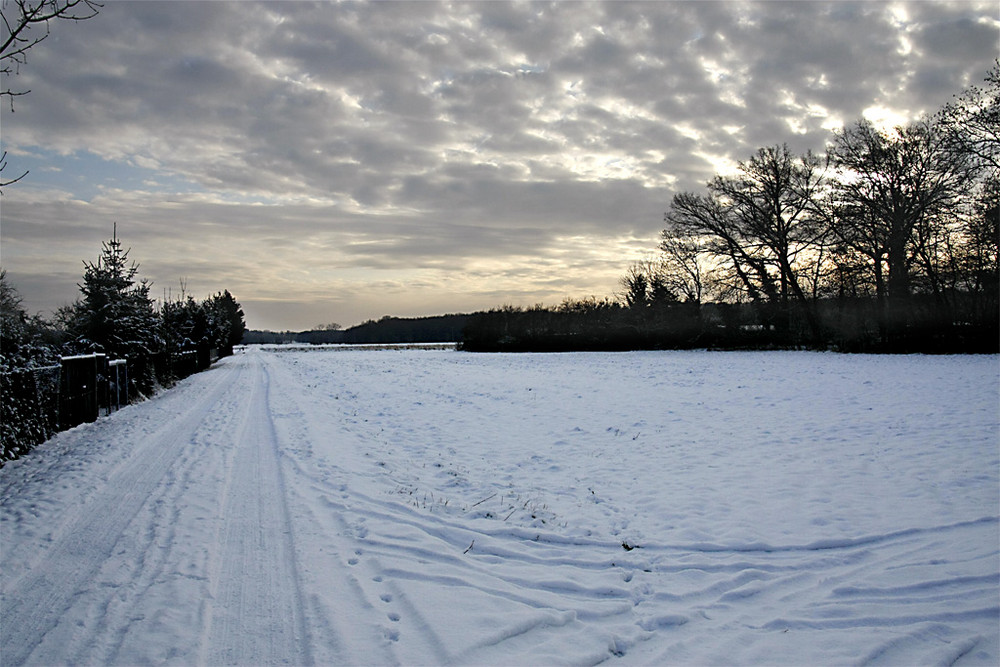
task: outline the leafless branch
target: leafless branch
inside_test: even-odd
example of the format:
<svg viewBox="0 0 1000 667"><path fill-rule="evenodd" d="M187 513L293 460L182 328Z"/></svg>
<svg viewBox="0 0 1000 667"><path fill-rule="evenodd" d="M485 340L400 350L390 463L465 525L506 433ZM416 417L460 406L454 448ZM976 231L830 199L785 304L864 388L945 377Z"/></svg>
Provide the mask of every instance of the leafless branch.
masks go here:
<svg viewBox="0 0 1000 667"><path fill-rule="evenodd" d="M95 17L103 5L93 0L3 0L1 13L2 17L3 31L0 35L0 73L6 76L18 73L20 66L26 63L27 52L48 37L51 30L50 21L57 20L82 21ZM14 97L25 94L29 91L13 91L9 86L0 92L0 96Z"/></svg>
<svg viewBox="0 0 1000 667"><path fill-rule="evenodd" d="M29 173L27 170L19 176L13 179L5 181L0 178L0 188L10 185L19 181L25 177ZM7 162L6 158L7 154L5 150L1 156L0 154L0 175L3 171L7 166ZM1 190L0 194L2 194Z"/></svg>

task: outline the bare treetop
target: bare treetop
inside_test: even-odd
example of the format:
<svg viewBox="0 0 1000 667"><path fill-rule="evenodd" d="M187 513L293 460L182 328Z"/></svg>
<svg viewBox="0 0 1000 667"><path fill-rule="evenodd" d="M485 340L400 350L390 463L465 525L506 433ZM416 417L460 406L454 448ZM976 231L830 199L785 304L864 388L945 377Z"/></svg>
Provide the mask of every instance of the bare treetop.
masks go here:
<svg viewBox="0 0 1000 667"><path fill-rule="evenodd" d="M50 21L57 19L76 21L86 20L95 16L103 5L93 0L3 0L2 6L3 40L0 50L0 72L5 76L18 73L19 67L26 62L27 52L50 35ZM23 95L31 91L13 91L7 84L0 93L10 97Z"/></svg>
<svg viewBox="0 0 1000 667"><path fill-rule="evenodd" d="M28 51L48 37L51 29L50 22L54 20L82 21L95 17L103 5L93 0L2 0L1 10L3 31L0 35L0 74L5 80L0 92L0 97L9 97L10 111L14 112L13 101L14 97L25 95L31 90L15 90L10 87L9 76L18 74L21 66L26 63ZM0 179L0 188L19 181L29 172L25 172L15 178L8 180ZM0 174L7 167L5 151L0 158Z"/></svg>

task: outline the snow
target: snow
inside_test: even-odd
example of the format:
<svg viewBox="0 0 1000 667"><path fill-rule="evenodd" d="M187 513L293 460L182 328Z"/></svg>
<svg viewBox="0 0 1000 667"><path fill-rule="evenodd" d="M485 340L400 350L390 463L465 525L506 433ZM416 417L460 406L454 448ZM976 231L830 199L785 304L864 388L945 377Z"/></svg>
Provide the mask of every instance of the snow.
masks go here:
<svg viewBox="0 0 1000 667"><path fill-rule="evenodd" d="M276 348L239 353L150 400L59 435L0 471L2 592L0 662L10 664L726 664L995 664L1000 660L1000 370L997 356L854 356L813 353L634 352L545 355L475 355L439 349Z"/></svg>

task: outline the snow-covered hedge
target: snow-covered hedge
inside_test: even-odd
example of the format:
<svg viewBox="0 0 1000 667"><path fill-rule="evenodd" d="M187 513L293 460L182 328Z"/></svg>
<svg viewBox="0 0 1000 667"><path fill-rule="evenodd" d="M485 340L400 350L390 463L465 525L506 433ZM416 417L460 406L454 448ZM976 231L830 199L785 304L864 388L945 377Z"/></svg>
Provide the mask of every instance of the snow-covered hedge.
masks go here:
<svg viewBox="0 0 1000 667"><path fill-rule="evenodd" d="M50 437L58 428L59 374L60 366L53 366L18 369L6 369L0 372L0 442L3 448L0 452L0 466L5 461L16 458Z"/></svg>

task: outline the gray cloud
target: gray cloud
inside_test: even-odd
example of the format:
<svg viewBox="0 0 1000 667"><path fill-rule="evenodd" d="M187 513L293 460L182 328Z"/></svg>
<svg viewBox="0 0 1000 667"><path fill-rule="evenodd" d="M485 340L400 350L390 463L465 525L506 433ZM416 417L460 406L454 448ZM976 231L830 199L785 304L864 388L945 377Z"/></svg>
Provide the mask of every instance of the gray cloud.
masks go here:
<svg viewBox="0 0 1000 667"><path fill-rule="evenodd" d="M15 170L18 156L32 154L40 168L66 167L41 183L13 186L3 195L3 262L31 302L48 309L74 297L72 282L59 291L47 276L75 274L81 259L94 257L116 219L146 273L163 286L186 276L194 290L231 289L250 306L251 326L296 327L334 319L343 323L420 307L436 312L494 305L497 298L535 300L611 293L628 262L654 248L663 210L677 190L699 189L720 167L748 157L757 147L786 142L795 150L822 150L832 127L880 107L905 119L935 110L986 72L995 56L1000 22L990 2L536 3L228 3L108 2L97 18L80 24L54 26L51 38L32 52L16 83L33 91L4 112L4 144ZM122 169L151 174L144 186L121 189L122 178L70 170L80 155L97 155Z"/></svg>

